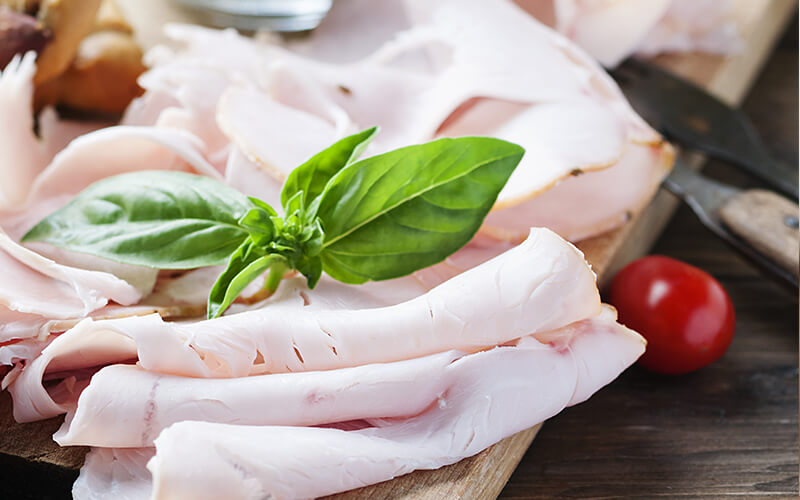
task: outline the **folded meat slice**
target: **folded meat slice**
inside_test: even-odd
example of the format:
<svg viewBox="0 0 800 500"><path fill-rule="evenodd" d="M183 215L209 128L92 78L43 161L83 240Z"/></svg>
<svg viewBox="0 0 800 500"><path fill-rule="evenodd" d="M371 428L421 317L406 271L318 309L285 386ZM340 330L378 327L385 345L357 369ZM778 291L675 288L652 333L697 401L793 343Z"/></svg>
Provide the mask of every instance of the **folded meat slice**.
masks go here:
<svg viewBox="0 0 800 500"><path fill-rule="evenodd" d="M308 299L307 289L284 283L267 307L194 323L166 323L154 316L82 323L75 328L98 334L128 336L136 341L141 365L147 370L193 376L243 376L253 372L283 372L332 369L369 363L403 360L452 349L472 351L503 343L531 333L550 330L599 314L600 302L594 275L577 249L547 229L532 229L529 238L520 245L485 263L453 278L422 295L398 304L385 307L335 310L321 310L302 306Z"/></svg>
<svg viewBox="0 0 800 500"><path fill-rule="evenodd" d="M281 104L253 88L231 87L221 96L217 110L217 123L232 143L250 160L269 172L280 186L291 171L312 156L337 140L337 135L333 126L315 116L300 110Z"/></svg>
<svg viewBox="0 0 800 500"><path fill-rule="evenodd" d="M272 375L277 393L265 389L263 402L236 403L237 395L228 395L216 409L207 401L169 403L169 384L162 397L147 403L156 433L161 424L158 404L166 403L165 414L194 413L200 420L219 420L226 404L245 415L243 425L184 421L169 426L155 439L156 455L148 464L153 478L152 498L311 498L383 481L414 470L438 468L475 454L503 438L531 426L588 397L613 379L644 352L644 339L616 323L614 310L606 308L601 315L540 336L522 338L518 343L471 354L445 353L413 361L420 366L436 359L435 378L423 378L428 372L411 370L403 378L397 367L412 367L406 362L306 374ZM145 476L134 467L114 473L116 466L90 460L82 470L77 486L91 480L96 496L123 486L148 492ZM386 418L367 418L367 427L356 430L298 426L252 425L273 420L281 424L296 416L301 423L359 414L360 409L366 416L384 413ZM279 382L290 377L300 381L318 378L317 384L301 384L295 392ZM396 380L369 386L379 372L393 373ZM325 392L357 374L368 378L354 380L332 394ZM137 458L148 452L143 450L134 453ZM217 391L210 398L223 396ZM257 407L264 409L259 418Z"/></svg>
<svg viewBox="0 0 800 500"><path fill-rule="evenodd" d="M207 159L218 168L223 166L230 141L221 133L215 122L216 105L220 95L230 83L230 76L220 70L205 64L196 64L180 61L165 67L157 66L140 77L140 83L147 91L145 95L134 100L128 108L122 121L123 125L150 125L187 131L202 140L205 146L204 153Z"/></svg>
<svg viewBox="0 0 800 500"><path fill-rule="evenodd" d="M551 199L568 199L554 211L535 210L537 215L561 235L573 241L597 234L617 225L647 201L673 161L671 148L632 111L614 82L585 52L544 28L511 3L470 1L429 3L407 0L391 7L361 0L343 0L335 5L331 15L309 39L289 47L300 53L331 59L329 47L341 43L349 52L347 71L338 73L329 66L291 59L287 64L304 65L310 77L358 124L389 122L389 126L374 144L393 147L436 136L491 135L515 142L526 148L526 154L498 198L491 217L482 230L493 236L517 242L526 237L528 220L518 214L533 212L526 204L551 192ZM375 88L386 88L380 76L392 72L417 78L391 92L393 102L377 105ZM380 47L370 53L350 42L361 29L353 29L353 19L366 25L361 26ZM584 203L572 203L575 191L584 194L589 183L593 192L618 193L614 203L595 203L597 196L579 197ZM638 147L647 148L651 154L631 154ZM484 19L480 30L475 30L474 19ZM587 177L582 183L575 182L578 175ZM614 182L623 176L623 184Z"/></svg>
<svg viewBox="0 0 800 500"><path fill-rule="evenodd" d="M122 304L131 304L141 299L141 294L133 287L122 280L108 273L84 270L61 265L34 252L15 242L0 229L0 266L3 270L0 280L0 306L19 313L37 314L47 318L60 319L82 317L94 310L105 306L110 299Z"/></svg>
<svg viewBox="0 0 800 500"><path fill-rule="evenodd" d="M191 346L204 356L205 363L219 363L219 368L227 367L231 375L243 375L252 370L252 363L260 354L262 369L269 372L319 370L406 359L451 349L476 350L515 339L527 334L556 328L599 313L600 305L593 275L579 251L549 230L537 229L520 245L481 265L452 278L419 297L388 307L348 310L314 310L310 308L292 309L288 305L274 304L262 309L186 326L164 325L161 332L173 331L180 337L189 338ZM139 358L145 368L160 369Z"/></svg>
<svg viewBox="0 0 800 500"><path fill-rule="evenodd" d="M648 203L650 198L642 198L642 190L652 193L657 190L663 177L669 172L674 158L673 148L665 144L654 146L632 144L612 168L590 171L574 169L569 180L519 204L495 211L488 215L481 230L484 234L501 239L516 240L531 225L548 227L571 241L577 241L617 227L628 220ZM605 189L598 186L614 186L614 189Z"/></svg>
<svg viewBox="0 0 800 500"><path fill-rule="evenodd" d="M107 447L148 447L159 433L173 423L190 420L247 425L279 425L308 426L364 419L413 416L421 414L451 391L457 391L460 383L479 373L492 374L512 346L505 346L478 355L453 350L418 358L390 363L371 364L329 371L260 375L241 378L215 379L193 378L153 373L136 366L118 365L105 368L96 374L81 395L76 409L70 409L64 424L53 438L61 445L83 445ZM624 329L615 323L616 313L607 306L600 315L530 338L526 337L518 342L522 350L550 349L553 356L559 356L583 335L601 335L606 332ZM567 384L566 392L574 395L574 374L553 374L554 391ZM631 347L639 348L635 335L631 335Z"/></svg>
<svg viewBox="0 0 800 500"><path fill-rule="evenodd" d="M132 340L122 336L111 336L93 332L81 335L76 334L76 327L58 336L50 342L34 360L22 368L8 388L13 398L14 408L13 414L16 422L26 422L44 419L64 413L67 406L74 404L80 391L85 384L86 380L77 380L75 376L67 376L56 387L45 388L42 381L46 372L76 372L101 366L135 359L136 347Z"/></svg>
<svg viewBox="0 0 800 500"><path fill-rule="evenodd" d="M381 131L366 156L443 136L490 135L520 143L528 152L497 199L492 218L482 229L489 235L516 243L526 238L528 222L518 215L534 211L563 236L573 241L605 231L641 208L671 165L672 149L634 113L615 84L592 58L564 38L550 31L509 1L492 2L443 0L434 4L418 0L402 0L391 6L363 0L337 0L329 17L306 40L277 45L274 39L251 40L229 31L218 31L189 26L169 26L168 33L177 43L178 49L159 48L149 55L153 68L141 78L147 92L128 112L127 123L155 123L192 131L208 144L210 150L224 154L227 140L247 159L267 171L279 186L288 172L312 154L345 134L379 124ZM530 201L553 191L551 199L586 200L582 203L566 203L545 215ZM598 196L582 196L590 183L594 192L618 193L614 203L593 203ZM480 29L475 29L474 19L483 19ZM648 148L647 156L632 150ZM577 174L591 180L577 183ZM610 169L614 175L599 175Z"/></svg>
<svg viewBox="0 0 800 500"><path fill-rule="evenodd" d="M731 0L652 0L646 3L635 0L514 0L522 7L541 21L553 27L585 49L607 67L615 66L626 57L635 53L649 55L665 52L686 52L696 50L715 53L729 53L740 49L741 44L736 25L732 21L735 2Z"/></svg>
<svg viewBox="0 0 800 500"><path fill-rule="evenodd" d="M261 199L277 210L281 207L280 194L282 184L255 161L250 159L237 146L232 146L225 168L225 182L246 195Z"/></svg>
<svg viewBox="0 0 800 500"><path fill-rule="evenodd" d="M94 448L87 454L81 474L73 486L72 493L74 500L109 500L150 500L152 487L149 471L145 468L147 461L151 459L154 453L154 449L120 449Z"/></svg>
<svg viewBox="0 0 800 500"><path fill-rule="evenodd" d="M36 56L35 52L29 52L23 57L16 55L0 74L0 135L3 139L3 147L0 147L0 209L15 205L24 199L33 180L46 163L44 149L34 134L32 108L33 85L32 80L36 70L34 61Z"/></svg>
<svg viewBox="0 0 800 500"><path fill-rule="evenodd" d="M74 140L54 157L52 162L38 174L25 198L25 202L0 213L0 226L11 236L18 239L37 222L70 201L74 196L94 182L110 176L145 169L167 169L186 170L220 179L223 177L201 156L203 145L193 136L185 131L152 127L115 126L88 133Z"/></svg>

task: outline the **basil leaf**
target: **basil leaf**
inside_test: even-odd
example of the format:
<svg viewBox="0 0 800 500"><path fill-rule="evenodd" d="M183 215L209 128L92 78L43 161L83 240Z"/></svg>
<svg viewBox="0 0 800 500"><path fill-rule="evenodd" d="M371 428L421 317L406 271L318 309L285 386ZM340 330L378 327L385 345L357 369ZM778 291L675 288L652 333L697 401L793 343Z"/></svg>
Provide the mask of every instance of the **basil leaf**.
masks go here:
<svg viewBox="0 0 800 500"><path fill-rule="evenodd" d="M497 139L476 137L443 139L420 145L407 147L353 163L342 170L331 180L322 196L318 213L326 234L321 255L324 271L336 279L349 283L362 283L368 280L382 280L402 276L441 261L467 243L477 231L524 152L520 146Z"/></svg>
<svg viewBox="0 0 800 500"><path fill-rule="evenodd" d="M321 277L322 271L322 259L318 256L311 257L305 254L297 263L296 269L306 278L308 288L313 289L316 285Z"/></svg>
<svg viewBox="0 0 800 500"><path fill-rule="evenodd" d="M268 212L270 216L274 217L277 216L277 212L267 203L257 198L253 197L248 197L248 200L254 205Z"/></svg>
<svg viewBox="0 0 800 500"><path fill-rule="evenodd" d="M245 288L249 284L266 270L277 264L285 267L286 260L283 256L276 254L270 254L259 256L252 247L248 249L240 247L241 251L232 256L228 268L222 273L213 287L209 297L207 314L209 319L219 317Z"/></svg>
<svg viewBox="0 0 800 500"><path fill-rule="evenodd" d="M252 240L261 245L265 245L272 241L275 234L275 225L272 219L273 216L267 211L260 207L255 207L250 209L247 213L238 220L238 224L247 230Z"/></svg>
<svg viewBox="0 0 800 500"><path fill-rule="evenodd" d="M264 252L257 252L255 243L251 238L247 238L235 251L230 257L226 268L217 279L210 291L207 304L207 315L209 319L219 316L230 304L235 298L235 296L230 298L225 304L229 284L235 277L251 263L264 255Z"/></svg>
<svg viewBox="0 0 800 500"><path fill-rule="evenodd" d="M344 138L314 156L304 163L293 170L286 180L281 193L281 203L285 208L289 200L300 191L305 193L304 199L308 203L313 202L315 198L321 194L330 179L343 168L357 159L364 151L378 131L376 126L358 133ZM287 208L286 213L291 213Z"/></svg>
<svg viewBox="0 0 800 500"><path fill-rule="evenodd" d="M23 237L21 241L42 241L74 251L98 256L115 261L164 269L184 269L223 264L249 234L236 222L254 206L243 194L228 186L209 178L176 171L141 171L107 178L91 185L64 207L43 219Z"/></svg>

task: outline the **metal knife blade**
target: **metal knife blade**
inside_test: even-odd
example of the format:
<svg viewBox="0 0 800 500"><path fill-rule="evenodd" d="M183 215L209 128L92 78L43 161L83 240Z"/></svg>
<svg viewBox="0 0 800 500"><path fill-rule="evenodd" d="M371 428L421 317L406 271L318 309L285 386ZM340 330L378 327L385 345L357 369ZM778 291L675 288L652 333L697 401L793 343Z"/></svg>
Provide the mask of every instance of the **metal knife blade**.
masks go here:
<svg viewBox="0 0 800 500"><path fill-rule="evenodd" d="M710 157L719 159L744 169L794 199L798 199L798 170L796 165L790 166L780 163L770 155L748 118L742 111L729 106L699 87L658 67L639 60L629 59L610 73L620 86L634 108L644 119L668 138L679 144L705 152Z"/></svg>

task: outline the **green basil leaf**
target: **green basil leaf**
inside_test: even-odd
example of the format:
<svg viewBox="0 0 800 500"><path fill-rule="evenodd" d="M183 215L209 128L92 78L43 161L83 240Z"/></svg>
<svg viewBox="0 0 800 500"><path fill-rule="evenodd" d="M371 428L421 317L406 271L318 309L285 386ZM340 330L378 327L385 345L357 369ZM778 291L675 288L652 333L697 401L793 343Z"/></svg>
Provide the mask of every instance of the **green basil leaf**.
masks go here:
<svg viewBox="0 0 800 500"><path fill-rule="evenodd" d="M208 309L208 318L212 319L220 316L244 289L250 283L265 271L276 264L285 265L286 260L283 256L276 254L270 254L259 256L253 250L245 248L242 252L232 256L229 266L220 276L214 285L209 296Z"/></svg>
<svg viewBox="0 0 800 500"><path fill-rule="evenodd" d="M267 203L257 198L253 197L248 197L248 200L254 205L268 212L270 216L274 217L277 216L277 212Z"/></svg>
<svg viewBox="0 0 800 500"><path fill-rule="evenodd" d="M313 289L320 279L322 272L322 262L320 256L310 257L306 255L299 260L297 264L297 269L307 280L307 285L309 289Z"/></svg>
<svg viewBox="0 0 800 500"><path fill-rule="evenodd" d="M322 196L318 212L325 234L321 257L324 271L338 280L350 283L362 283L368 280L382 280L403 276L441 261L464 245L474 236L524 152L520 146L497 139L478 137L443 139L420 145L407 147L353 163L340 171L330 182Z"/></svg>
<svg viewBox="0 0 800 500"><path fill-rule="evenodd" d="M287 218L289 215L302 212L305 205L304 198L304 191L301 190L297 192L288 199L284 204L284 213Z"/></svg>
<svg viewBox="0 0 800 500"><path fill-rule="evenodd" d="M235 251L230 257L226 269L221 273L212 287L209 294L207 306L207 315L209 319L219 316L230 304L235 297L231 298L223 308L223 304L225 303L226 295L230 282L251 263L264 255L264 251L258 253L256 244L251 238L247 238Z"/></svg>
<svg viewBox="0 0 800 500"><path fill-rule="evenodd" d="M107 178L91 185L64 207L43 219L24 236L22 241L42 241L77 252L85 253L124 263L167 269L184 269L223 264L248 235L247 231L238 225L238 220L254 206L245 196L234 189L210 178L174 171L141 171Z"/></svg>
<svg viewBox="0 0 800 500"><path fill-rule="evenodd" d="M255 207L250 209L247 213L238 220L238 224L247 230L252 240L260 245L266 245L272 240L275 234L275 225L269 212L260 207Z"/></svg>
<svg viewBox="0 0 800 500"><path fill-rule="evenodd" d="M344 138L314 156L304 163L293 170L287 178L281 192L281 204L286 208L290 199L301 191L305 193L304 199L308 203L313 202L315 198L321 194L330 179L343 168L357 159L364 151L378 131L377 126ZM286 213L291 213L287 208Z"/></svg>

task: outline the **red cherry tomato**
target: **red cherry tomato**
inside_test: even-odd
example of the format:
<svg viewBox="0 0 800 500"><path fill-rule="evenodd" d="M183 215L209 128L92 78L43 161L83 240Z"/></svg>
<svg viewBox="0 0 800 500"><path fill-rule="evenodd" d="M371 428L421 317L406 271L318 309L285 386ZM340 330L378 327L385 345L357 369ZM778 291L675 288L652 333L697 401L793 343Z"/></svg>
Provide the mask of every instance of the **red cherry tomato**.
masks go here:
<svg viewBox="0 0 800 500"><path fill-rule="evenodd" d="M668 257L660 256L647 256L631 263L618 273L611 284L609 301L618 309L620 322L642 334L648 341L646 351L639 361L643 366L655 372L667 374L683 374L699 369L713 362L723 355L732 341L735 323L735 317L732 302L720 283L707 273L693 266Z"/></svg>

